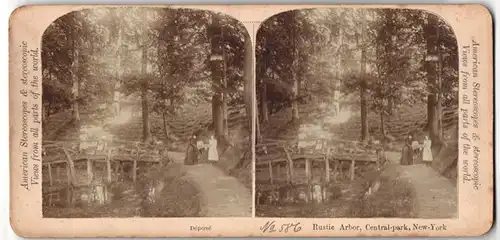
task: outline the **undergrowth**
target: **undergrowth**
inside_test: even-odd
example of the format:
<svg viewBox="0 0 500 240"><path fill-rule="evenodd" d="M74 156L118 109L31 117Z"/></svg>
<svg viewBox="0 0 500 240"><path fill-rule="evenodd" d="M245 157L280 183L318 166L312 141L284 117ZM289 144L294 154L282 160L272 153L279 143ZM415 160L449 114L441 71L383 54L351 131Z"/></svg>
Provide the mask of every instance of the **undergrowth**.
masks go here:
<svg viewBox="0 0 500 240"><path fill-rule="evenodd" d="M111 202L101 205L97 205L79 204L74 207L62 206L43 206L43 216L49 218L91 218L116 217L199 217L201 210L201 198L198 191L195 186L183 178L186 172L181 164L170 164L160 168L156 167L149 168L145 173L140 175L137 182L133 183L128 181L121 182L114 182L108 186L108 193L111 197ZM147 196L148 188L151 184L156 185L161 181L164 185L155 198L155 202L147 202Z"/></svg>

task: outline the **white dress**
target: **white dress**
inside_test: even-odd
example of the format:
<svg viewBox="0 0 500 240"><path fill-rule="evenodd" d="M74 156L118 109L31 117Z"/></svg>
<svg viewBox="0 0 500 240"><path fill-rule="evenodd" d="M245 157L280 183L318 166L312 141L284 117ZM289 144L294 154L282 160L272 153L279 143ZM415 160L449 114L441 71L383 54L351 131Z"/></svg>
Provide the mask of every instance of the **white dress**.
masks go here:
<svg viewBox="0 0 500 240"><path fill-rule="evenodd" d="M217 140L215 139L210 139L209 141L208 158L209 161L218 161L219 159L219 158L217 150Z"/></svg>
<svg viewBox="0 0 500 240"><path fill-rule="evenodd" d="M422 160L425 162L429 162L433 161L433 158L431 149L432 141L430 140L424 140L423 145Z"/></svg>

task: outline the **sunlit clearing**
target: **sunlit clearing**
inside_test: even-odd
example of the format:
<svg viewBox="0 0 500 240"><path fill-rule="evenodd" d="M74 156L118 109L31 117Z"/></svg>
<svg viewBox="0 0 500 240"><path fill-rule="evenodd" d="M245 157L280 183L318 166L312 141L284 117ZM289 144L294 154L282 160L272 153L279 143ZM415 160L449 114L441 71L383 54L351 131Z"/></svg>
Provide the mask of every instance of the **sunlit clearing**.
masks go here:
<svg viewBox="0 0 500 240"><path fill-rule="evenodd" d="M108 123L110 124L117 125L125 124L129 122L132 118L133 116L133 112L131 108L124 108L120 110L119 114L111 119L110 120Z"/></svg>
<svg viewBox="0 0 500 240"><path fill-rule="evenodd" d="M81 141L80 146L80 150L86 150L97 147L99 148L100 143L98 142L103 141L108 141L112 140L112 135L108 132L105 131L102 127L98 126L85 125L80 128L79 140Z"/></svg>
<svg viewBox="0 0 500 240"><path fill-rule="evenodd" d="M350 108L348 107L347 107L340 109L340 110L339 114L334 114L336 113L332 112L327 116L325 118L324 122L328 124L339 124L347 122L351 117L352 116L352 112Z"/></svg>

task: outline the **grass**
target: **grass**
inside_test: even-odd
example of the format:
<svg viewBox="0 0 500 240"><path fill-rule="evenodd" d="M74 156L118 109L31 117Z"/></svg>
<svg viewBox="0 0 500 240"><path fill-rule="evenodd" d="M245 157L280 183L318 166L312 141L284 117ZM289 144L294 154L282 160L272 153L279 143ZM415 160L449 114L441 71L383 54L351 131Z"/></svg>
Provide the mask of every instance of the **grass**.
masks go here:
<svg viewBox="0 0 500 240"><path fill-rule="evenodd" d="M410 218L414 217L414 205L415 193L411 184L406 181L393 176L381 176L380 181L381 185L380 189L371 195L364 197L354 198L351 203L345 217L364 218Z"/></svg>

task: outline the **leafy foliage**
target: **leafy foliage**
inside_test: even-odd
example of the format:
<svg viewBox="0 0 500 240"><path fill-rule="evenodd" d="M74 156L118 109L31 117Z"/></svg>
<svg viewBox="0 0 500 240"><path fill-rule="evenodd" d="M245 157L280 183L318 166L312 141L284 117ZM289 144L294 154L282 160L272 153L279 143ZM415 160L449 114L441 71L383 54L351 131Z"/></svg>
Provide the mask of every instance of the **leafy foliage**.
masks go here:
<svg viewBox="0 0 500 240"><path fill-rule="evenodd" d="M73 100L71 91L72 83L71 68L73 51L78 51L79 60L77 66L80 86L78 99L84 106L96 102L111 102L114 90L126 95L133 95L143 87L143 82L147 80L148 96L151 100L149 106L152 110L159 113L166 112L173 113L175 109L185 103L195 104L208 101L213 93L211 86L211 74L209 66L210 44L207 29L211 18L219 13L208 11L185 9L130 7L120 8L98 8L72 12L54 21L45 32L42 45L44 101L45 105L59 106L60 110L69 109ZM225 76L227 84L223 91L229 95L229 104L238 104L242 102L244 42L247 33L243 25L231 17L220 14L225 56ZM142 55L146 53L146 72L141 72ZM79 37L72 39L72 33Z"/></svg>
<svg viewBox="0 0 500 240"><path fill-rule="evenodd" d="M359 98L360 86L366 87L369 109L387 114L397 111L399 106L426 102L429 91L437 91L443 94L443 107L456 106L458 94L458 56L456 39L451 28L442 20L438 20L439 36L439 51L441 59L441 72L442 86L429 86L427 79L429 78L425 62L427 37L424 32L427 25L428 12L405 9L364 9L337 8L333 9L309 9L284 12L270 18L263 23L257 34L257 79L258 89L263 89L264 83L267 88L267 100L272 113L278 108L289 107L292 101L292 71L299 73L300 85L300 100L309 101L315 98L320 101L333 102L331 97L336 90L340 90L344 95L343 99ZM294 69L292 64L294 58L293 51L297 47L299 54L299 69ZM361 74L361 57L363 51L366 59L366 74ZM259 103L262 104L262 97L259 95Z"/></svg>

